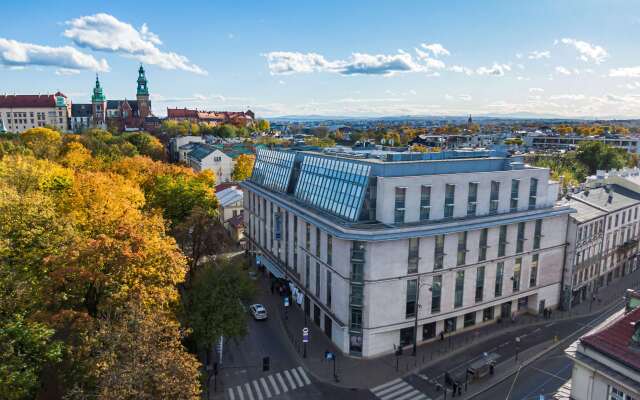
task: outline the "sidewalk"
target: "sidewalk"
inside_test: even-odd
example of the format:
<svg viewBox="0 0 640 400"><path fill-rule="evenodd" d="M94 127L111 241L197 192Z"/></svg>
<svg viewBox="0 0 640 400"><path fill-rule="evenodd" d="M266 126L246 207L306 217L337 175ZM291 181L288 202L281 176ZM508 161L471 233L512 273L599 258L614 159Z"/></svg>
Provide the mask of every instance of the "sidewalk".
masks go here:
<svg viewBox="0 0 640 400"><path fill-rule="evenodd" d="M284 320L284 311L282 299L277 295L269 296L268 305L271 310L276 310L282 326L299 358L300 362L316 379L344 387L353 388L370 388L434 365L454 355L467 351L470 347L525 328L540 326L556 321L564 321L597 314L617 303L621 304L624 291L629 287L640 287L640 269L599 291L598 295L601 301L592 303L588 301L576 306L570 311L553 311L551 319L545 319L541 316L529 315L519 316L515 322L494 323L446 337L444 341L440 340L419 344L416 357L412 356L410 347L404 349L404 355L397 357L392 353L371 359L360 359L343 355L312 320L312 315L306 323L303 309L294 304L289 307L288 318ZM323 359L326 350L337 353L337 374L340 382L335 382L333 376L333 364ZM306 325L309 329L310 338L307 348L307 357L303 358L302 330ZM523 351L522 360L531 349L537 349L536 346Z"/></svg>

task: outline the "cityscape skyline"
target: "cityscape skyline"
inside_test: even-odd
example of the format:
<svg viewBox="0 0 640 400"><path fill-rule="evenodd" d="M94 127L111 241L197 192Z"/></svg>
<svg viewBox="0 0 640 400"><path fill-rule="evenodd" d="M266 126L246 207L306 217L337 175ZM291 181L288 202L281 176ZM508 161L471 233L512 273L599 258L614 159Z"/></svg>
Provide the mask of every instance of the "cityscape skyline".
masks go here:
<svg viewBox="0 0 640 400"><path fill-rule="evenodd" d="M640 110L640 60L633 47L633 32L640 30L640 14L625 1L546 1L533 4L505 4L498 2L440 4L434 3L326 2L321 5L303 5L285 1L271 3L191 2L174 14L169 3L155 1L156 12L148 12L151 2L102 6L75 4L51 10L38 0L29 2L33 11L26 15L16 3L5 5L6 22L0 35L0 67L5 78L0 84L0 93L52 93L61 90L75 102L87 102L97 72L107 95L114 98L130 97L138 64L143 63L148 70L151 98L156 114L163 115L167 107L193 107L204 109L254 110L259 116L306 115L336 115L362 117L409 115L477 115L526 114L600 118L636 116ZM220 12L242 16L242 25L231 19L209 17ZM38 30L23 30L26 22L39 26ZM176 29L190 23L195 29Z"/></svg>

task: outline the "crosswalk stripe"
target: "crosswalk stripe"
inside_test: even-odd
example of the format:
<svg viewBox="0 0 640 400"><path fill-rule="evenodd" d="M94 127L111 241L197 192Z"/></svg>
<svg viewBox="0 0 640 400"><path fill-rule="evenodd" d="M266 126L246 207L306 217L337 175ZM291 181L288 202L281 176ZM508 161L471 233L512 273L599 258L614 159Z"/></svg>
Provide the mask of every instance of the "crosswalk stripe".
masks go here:
<svg viewBox="0 0 640 400"><path fill-rule="evenodd" d="M398 397L394 400L407 400L410 398L413 400L419 398L421 394L422 393L417 390L414 390L400 397Z"/></svg>
<svg viewBox="0 0 640 400"><path fill-rule="evenodd" d="M407 385L400 388L399 389L388 393L383 396L378 396L383 400L388 400L394 398L395 398L406 392L413 390L413 386Z"/></svg>
<svg viewBox="0 0 640 400"><path fill-rule="evenodd" d="M253 394L250 387L248 383L245 383L244 385L248 396L250 400L254 400Z"/></svg>
<svg viewBox="0 0 640 400"><path fill-rule="evenodd" d="M261 383L267 397L267 398L271 398L272 396L267 384L264 378L262 376L260 379L259 377L260 383Z"/></svg>
<svg viewBox="0 0 640 400"><path fill-rule="evenodd" d="M374 393L389 386L393 385L403 380L400 378L398 378L383 384L370 389Z"/></svg>
<svg viewBox="0 0 640 400"><path fill-rule="evenodd" d="M302 367L297 367L298 371L303 379L307 385L311 384L311 382L309 378L307 376Z"/></svg>
<svg viewBox="0 0 640 400"><path fill-rule="evenodd" d="M295 379L298 384L299 387L303 387L304 385L301 379L298 374L298 373L295 369L291 369L291 373Z"/></svg>
<svg viewBox="0 0 640 400"><path fill-rule="evenodd" d="M242 389L240 385L239 384L236 388L240 400L244 400L244 395L242 391Z"/></svg>
<svg viewBox="0 0 640 400"><path fill-rule="evenodd" d="M276 382L273 376L274 375L269 375L268 378L270 382L271 383L274 390L276 396L280 394L280 391Z"/></svg>
<svg viewBox="0 0 640 400"><path fill-rule="evenodd" d="M292 389L296 389L296 385L291 376L290 372L287 370L283 371L283 372L289 383Z"/></svg>
<svg viewBox="0 0 640 400"><path fill-rule="evenodd" d="M228 390L229 400L235 400L235 398L234 393L232 388L229 388Z"/></svg>
<svg viewBox="0 0 640 400"><path fill-rule="evenodd" d="M286 393L288 390L287 386L284 381L280 373L276 373L276 378L277 376L278 380L282 386L283 390L283 393Z"/></svg>
<svg viewBox="0 0 640 400"><path fill-rule="evenodd" d="M252 381L254 388L259 400L264 400L264 398L261 391L257 380Z"/></svg>
<svg viewBox="0 0 640 400"><path fill-rule="evenodd" d="M406 386L408 386L406 382L402 381L401 382L396 384L392 386L390 386L382 390L375 393L378 397L381 397L393 392L397 391L397 390Z"/></svg>

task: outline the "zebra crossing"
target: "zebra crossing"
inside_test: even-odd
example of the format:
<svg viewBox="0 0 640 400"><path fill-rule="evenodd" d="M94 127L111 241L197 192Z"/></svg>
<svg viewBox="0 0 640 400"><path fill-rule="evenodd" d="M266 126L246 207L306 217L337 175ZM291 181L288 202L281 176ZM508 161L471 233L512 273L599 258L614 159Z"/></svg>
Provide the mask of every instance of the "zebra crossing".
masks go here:
<svg viewBox="0 0 640 400"><path fill-rule="evenodd" d="M311 384L311 381L302 367L298 367L272 374L226 389L226 400L264 400Z"/></svg>
<svg viewBox="0 0 640 400"><path fill-rule="evenodd" d="M572 382L570 378L569 380L562 385L553 396L553 399L560 400L567 400L571 398L571 384Z"/></svg>
<svg viewBox="0 0 640 400"><path fill-rule="evenodd" d="M416 389L405 381L400 378L394 380L370 389L373 394L381 400L430 400L425 394Z"/></svg>

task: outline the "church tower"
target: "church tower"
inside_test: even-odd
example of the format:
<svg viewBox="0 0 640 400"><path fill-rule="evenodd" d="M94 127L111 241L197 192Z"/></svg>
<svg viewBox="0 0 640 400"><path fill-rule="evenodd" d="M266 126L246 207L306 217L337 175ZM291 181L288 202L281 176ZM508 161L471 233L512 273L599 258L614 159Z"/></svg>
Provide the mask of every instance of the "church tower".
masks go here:
<svg viewBox="0 0 640 400"><path fill-rule="evenodd" d="M139 72L137 83L137 92L136 96L138 105L139 115L142 119L150 115L151 115L151 104L149 98L149 92L147 84L147 80L145 75L145 71L141 63L138 73Z"/></svg>
<svg viewBox="0 0 640 400"><path fill-rule="evenodd" d="M101 86L99 81L98 74L96 77L95 86L93 90L92 101L92 107L93 125L98 127L102 127L106 126L106 114L107 102L105 97Z"/></svg>

